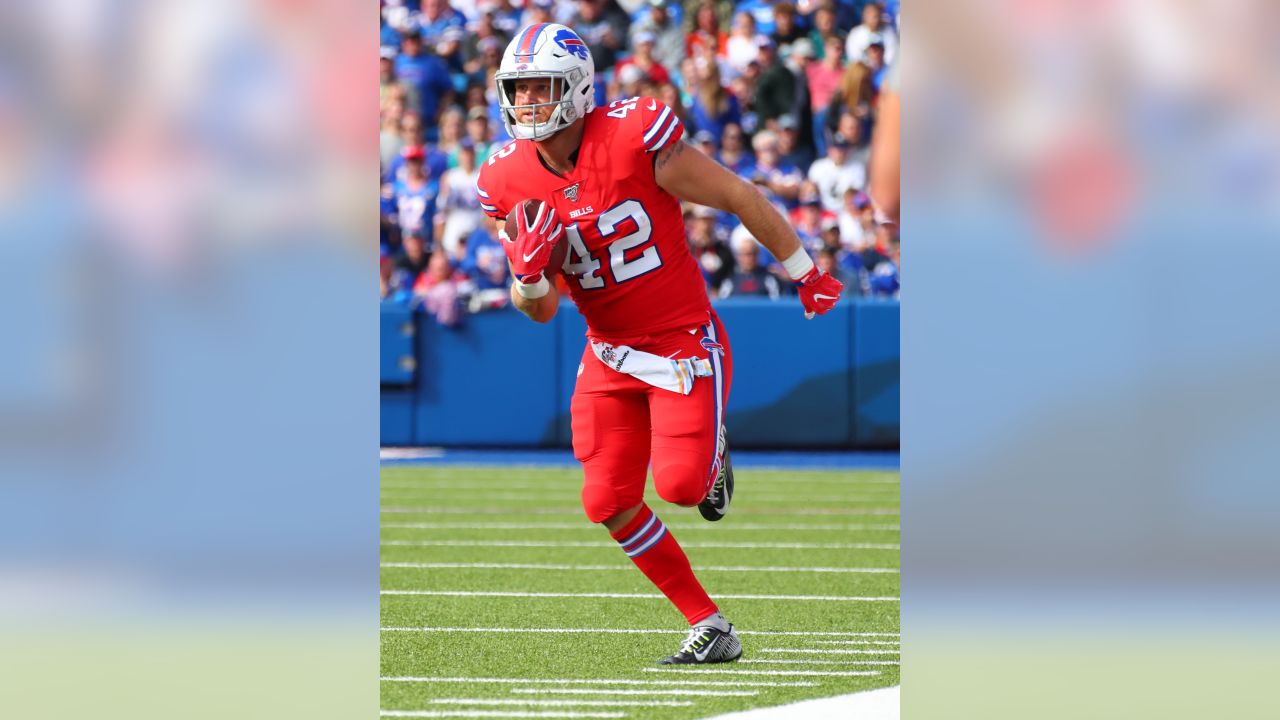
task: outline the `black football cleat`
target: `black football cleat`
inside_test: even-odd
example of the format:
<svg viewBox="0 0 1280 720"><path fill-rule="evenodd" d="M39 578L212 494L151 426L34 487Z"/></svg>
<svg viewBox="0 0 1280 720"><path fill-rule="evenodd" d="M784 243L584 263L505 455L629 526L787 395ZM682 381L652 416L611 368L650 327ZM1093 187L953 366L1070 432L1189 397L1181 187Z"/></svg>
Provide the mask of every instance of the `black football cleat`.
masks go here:
<svg viewBox="0 0 1280 720"><path fill-rule="evenodd" d="M734 481L730 455L727 445L727 433L722 425L720 440L722 451L722 465L719 473L707 496L698 506L699 512L705 520L714 522L723 518L728 510L734 490Z"/></svg>
<svg viewBox="0 0 1280 720"><path fill-rule="evenodd" d="M693 627L684 641L680 650L676 654L658 661L658 665L704 664L731 662L740 658L742 654L742 647L731 623L727 631L722 631L713 626L703 626Z"/></svg>

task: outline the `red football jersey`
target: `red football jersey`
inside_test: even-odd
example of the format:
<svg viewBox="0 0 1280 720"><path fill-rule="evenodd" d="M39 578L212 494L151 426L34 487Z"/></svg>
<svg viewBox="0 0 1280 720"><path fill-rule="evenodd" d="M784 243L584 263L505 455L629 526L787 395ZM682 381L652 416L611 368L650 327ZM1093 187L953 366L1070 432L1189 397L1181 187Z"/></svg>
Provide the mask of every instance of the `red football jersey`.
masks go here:
<svg viewBox="0 0 1280 720"><path fill-rule="evenodd" d="M571 296L587 321L589 335L621 343L662 331L705 324L710 307L702 275L688 248L679 200L656 184L653 163L656 152L681 140L684 128L674 112L657 99L639 96L588 112L576 167L564 178L544 166L532 141L514 140L494 153L481 167L477 189L484 212L501 220L521 201L533 198L552 204L565 228L570 245L562 269Z"/></svg>

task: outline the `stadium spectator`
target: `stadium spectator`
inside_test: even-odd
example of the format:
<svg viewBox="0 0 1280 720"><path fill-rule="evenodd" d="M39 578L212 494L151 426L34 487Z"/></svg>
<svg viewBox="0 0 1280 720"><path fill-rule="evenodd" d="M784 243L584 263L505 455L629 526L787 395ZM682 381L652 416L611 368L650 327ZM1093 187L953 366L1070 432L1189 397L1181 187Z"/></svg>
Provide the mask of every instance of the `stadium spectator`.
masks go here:
<svg viewBox="0 0 1280 720"><path fill-rule="evenodd" d="M460 141L457 154L458 165L444 173L441 179L437 205L436 238L440 247L455 261L460 261L466 252L465 239L479 227L483 215L474 189L478 176L477 155L474 142L468 137Z"/></svg>
<svg viewBox="0 0 1280 720"><path fill-rule="evenodd" d="M496 287L505 290L509 283L508 266L498 233L498 223L494 220L485 216L479 227L466 238L466 254L460 265L460 269L477 282L477 286L483 289Z"/></svg>
<svg viewBox="0 0 1280 720"><path fill-rule="evenodd" d="M491 44L498 48L497 56L500 62L501 50L510 42L510 37L496 26L495 22L498 15L497 5L491 2L479 4L477 18L467 26L468 32L462 46L465 74L472 75L486 66L482 44L492 37Z"/></svg>
<svg viewBox="0 0 1280 720"><path fill-rule="evenodd" d="M447 167L452 168L457 166L457 157L460 144L464 136L464 117L462 111L455 106L445 109L440 118L438 140L436 144L436 149L448 158Z"/></svg>
<svg viewBox="0 0 1280 720"><path fill-rule="evenodd" d="M413 287L413 293L425 312L432 315L440 324L450 327L458 325L461 320L461 305L462 285L468 282L468 278L456 270L446 253L442 251L436 251L431 255L427 268L418 278Z"/></svg>
<svg viewBox="0 0 1280 720"><path fill-rule="evenodd" d="M864 155L852 153L850 140L842 133L836 133L828 144L826 156L816 161L810 166L808 177L818 187L825 209L838 214L843 204L845 191L852 188L859 190L864 188L866 180L866 168Z"/></svg>
<svg viewBox="0 0 1280 720"><path fill-rule="evenodd" d="M474 107L468 111L466 130L466 136L473 144L477 158L488 158L491 153L493 144L492 127L488 110L484 108Z"/></svg>
<svg viewBox="0 0 1280 720"><path fill-rule="evenodd" d="M716 136L712 133L706 130L698 130L694 135L692 141L695 146L710 157L717 157L718 153L718 146Z"/></svg>
<svg viewBox="0 0 1280 720"><path fill-rule="evenodd" d="M773 8L775 28L769 35L777 46L780 54L786 54L790 52L794 43L798 40L806 38L806 34L797 22L797 15L795 6L789 2L777 2Z"/></svg>
<svg viewBox="0 0 1280 720"><path fill-rule="evenodd" d="M523 13L515 24L514 28L522 28L541 23L555 22L557 18L553 17L556 7L556 0L530 0L525 4Z"/></svg>
<svg viewBox="0 0 1280 720"><path fill-rule="evenodd" d="M763 174L766 186L789 208L796 207L800 184L805 174L795 166L781 160L777 135L769 130L762 130L753 137L752 145L755 152L756 161L755 172Z"/></svg>
<svg viewBox="0 0 1280 720"><path fill-rule="evenodd" d="M715 2L705 1L698 6L693 15L693 27L685 39L685 52L688 57L709 57L723 59L727 57L728 34L722 30Z"/></svg>
<svg viewBox="0 0 1280 720"><path fill-rule="evenodd" d="M740 118L740 108L737 97L727 92L721 81L719 65L709 54L694 60L694 76L685 78L690 87L691 102L689 108L689 119L694 128L719 136L724 133L728 124L738 122Z"/></svg>
<svg viewBox="0 0 1280 720"><path fill-rule="evenodd" d="M406 87L397 77L395 70L395 52L385 52L380 56L379 73L380 104L384 106L392 94L403 101L406 94Z"/></svg>
<svg viewBox="0 0 1280 720"><path fill-rule="evenodd" d="M404 235L402 246L402 254L395 259L395 268L399 276L396 283L396 287L413 288L421 274L427 269L429 258L424 237L421 233L414 232Z"/></svg>
<svg viewBox="0 0 1280 720"><path fill-rule="evenodd" d="M733 75L740 75L746 72L749 64L758 59L759 52L758 37L755 20L750 13L740 12L734 15L732 28L726 43L726 58Z"/></svg>
<svg viewBox="0 0 1280 720"><path fill-rule="evenodd" d="M448 157L425 142L425 135L420 116L413 112L407 112L401 122L401 137L403 146L400 154L396 155L385 168L384 179L391 181L405 179L405 150L414 147L422 147L424 154L424 168L433 193L438 186L439 178L448 167Z"/></svg>
<svg viewBox="0 0 1280 720"><path fill-rule="evenodd" d="M621 74L627 68L637 68L643 73L643 77L656 84L665 84L671 82L671 77L667 69L655 59L653 53L656 41L656 35L650 31L641 31L632 36L634 51L632 55L616 64L614 72Z"/></svg>
<svg viewBox="0 0 1280 720"><path fill-rule="evenodd" d="M884 11L882 5L875 1L867 3L863 8L862 23L849 32L845 46L845 54L850 63L864 60L868 49L875 44L881 45L883 53L883 63L891 63L897 51L898 40L895 30L884 23Z"/></svg>
<svg viewBox="0 0 1280 720"><path fill-rule="evenodd" d="M871 43L866 50L863 61L868 67L872 75L871 82L874 90L878 92L883 82L884 76L887 70L885 47L879 39L873 37Z"/></svg>
<svg viewBox="0 0 1280 720"><path fill-rule="evenodd" d="M380 166L385 174L387 169L402 150L404 146L402 131L402 123L405 111L405 104L403 98L391 96L383 103L381 115L381 124L379 136Z"/></svg>
<svg viewBox="0 0 1280 720"><path fill-rule="evenodd" d="M423 53L423 43L419 30L409 29L402 34L402 51L396 59L396 74L406 85L409 90L407 100L408 107L418 113L424 120L428 140L435 140L437 116L441 107L453 102L453 86L447 69L441 59Z"/></svg>
<svg viewBox="0 0 1280 720"><path fill-rule="evenodd" d="M822 245L821 232L824 220L836 220L836 215L824 208L818 191L811 181L805 181L802 185L797 207L788 214L792 224L805 247L812 252Z"/></svg>
<svg viewBox="0 0 1280 720"><path fill-rule="evenodd" d="M720 288L732 275L735 266L732 252L725 241L724 234L716 223L717 212L713 209L702 206L692 206L686 217L691 252L701 268L705 280L709 288Z"/></svg>
<svg viewBox="0 0 1280 720"><path fill-rule="evenodd" d="M746 145L744 131L735 123L725 123L721 139L721 146L717 160L740 176L750 177L755 169L755 158Z"/></svg>
<svg viewBox="0 0 1280 720"><path fill-rule="evenodd" d="M806 69L806 74L810 95L810 107L813 114L813 124L815 136L823 138L824 142L820 143L821 151L825 152L825 138L823 134L826 127L828 114L831 110L832 100L839 90L845 75L844 65L841 54L841 40L835 37L828 37L825 41L825 46L822 60L809 63Z"/></svg>
<svg viewBox="0 0 1280 720"><path fill-rule="evenodd" d="M778 56L774 41L767 36L762 35L757 37L758 56L761 72L756 88L756 109L759 122L763 125L774 126L774 121L782 115L792 111L796 94L796 78Z"/></svg>
<svg viewBox="0 0 1280 720"><path fill-rule="evenodd" d="M779 153L783 164L788 164L802 170L809 168L814 158L812 151L806 146L799 142L799 124L793 114L785 114L777 119L777 132Z"/></svg>
<svg viewBox="0 0 1280 720"><path fill-rule="evenodd" d="M678 69L685 56L685 36L678 23L674 22L665 0L647 0L648 11L642 18L632 25L631 32L633 48L640 33L651 33L655 38L653 56L661 65L670 70Z"/></svg>
<svg viewBox="0 0 1280 720"><path fill-rule="evenodd" d="M855 295L866 295L866 276L861 253L855 250L840 236L840 225L838 221L829 218L822 221L820 236L822 247L833 252L836 258L837 265L856 281L851 285L845 285Z"/></svg>
<svg viewBox="0 0 1280 720"><path fill-rule="evenodd" d="M392 291L391 285L394 271L394 259L387 252L383 251L380 254L380 299L387 300Z"/></svg>
<svg viewBox="0 0 1280 720"><path fill-rule="evenodd" d="M441 35L435 47L437 55L445 65L449 72L451 77L461 76L465 73L462 43L467 34L464 29L457 27L449 27Z"/></svg>
<svg viewBox="0 0 1280 720"><path fill-rule="evenodd" d="M862 281L858 273L840 265L838 261L838 252L830 247L823 246L816 253L815 262L822 271L835 277L843 283L847 293L854 296L861 295L861 285ZM832 225L831 229L836 230L836 226Z"/></svg>
<svg viewBox="0 0 1280 720"><path fill-rule="evenodd" d="M420 234L425 240L429 248L433 244L433 219L436 195L436 189L428 179L425 168L425 151L421 145L406 147L402 154L404 160L403 177L393 180L395 214L402 234Z"/></svg>
<svg viewBox="0 0 1280 720"><path fill-rule="evenodd" d="M758 33L770 35L775 31L775 17L774 0L739 0L734 9L735 13L748 13L753 19Z"/></svg>
<svg viewBox="0 0 1280 720"><path fill-rule="evenodd" d="M830 3L825 3L812 12L812 29L808 35L817 60L822 61L825 57L826 37L842 37L837 25L837 20L835 8Z"/></svg>
<svg viewBox="0 0 1280 720"><path fill-rule="evenodd" d="M436 46L450 30L463 31L466 24L466 20L462 13L456 10L445 0L422 0L418 21L422 40L430 46Z"/></svg>
<svg viewBox="0 0 1280 720"><path fill-rule="evenodd" d="M899 297L900 293L899 267L900 263L899 240L891 225L880 225L877 230L878 239L877 244L880 248L874 257L875 263L867 263L868 294L883 297Z"/></svg>
<svg viewBox="0 0 1280 720"><path fill-rule="evenodd" d="M740 243L735 251L736 266L732 275L719 286L717 294L719 298L761 296L777 300L781 295L780 285L777 278L759 264L759 251L753 239L748 243Z"/></svg>
<svg viewBox="0 0 1280 720"><path fill-rule="evenodd" d="M747 135L752 136L760 129L759 121L755 105L756 84L761 70L758 61L752 60L748 65L746 71L732 79L729 84L730 89L737 102L739 109L739 124Z"/></svg>
<svg viewBox="0 0 1280 720"><path fill-rule="evenodd" d="M876 228L874 209L867 194L858 190L851 188L845 191L843 205L838 215L840 235L845 246L856 252L860 252L866 247L874 244Z"/></svg>
<svg viewBox="0 0 1280 720"><path fill-rule="evenodd" d="M568 23L587 45L594 63L597 76L614 66L620 54L625 48L627 37L626 29L630 24L630 18L611 0L578 0L575 14Z"/></svg>
<svg viewBox="0 0 1280 720"><path fill-rule="evenodd" d="M826 109L828 119L838 119L839 114L846 112L853 115L864 126L871 121L873 114L873 104L876 94L872 82L873 70L863 62L852 62L847 65L838 87ZM828 126L833 132L836 128L836 122L830 122Z"/></svg>

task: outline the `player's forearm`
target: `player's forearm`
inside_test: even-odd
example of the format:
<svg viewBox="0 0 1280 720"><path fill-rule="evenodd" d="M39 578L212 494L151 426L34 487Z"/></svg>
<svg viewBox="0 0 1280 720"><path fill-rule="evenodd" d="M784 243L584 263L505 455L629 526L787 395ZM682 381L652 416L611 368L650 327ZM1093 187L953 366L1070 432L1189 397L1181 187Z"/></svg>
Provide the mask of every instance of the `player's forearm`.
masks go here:
<svg viewBox="0 0 1280 720"><path fill-rule="evenodd" d="M512 283L510 291L513 306L534 321L541 323L547 323L555 316L559 303L558 291L554 283L550 284L548 291L540 297L527 297L520 292L518 286L519 280Z"/></svg>
<svg viewBox="0 0 1280 720"><path fill-rule="evenodd" d="M801 243L793 228L772 203L754 186L743 182L731 197L732 204L731 211L740 219L751 235L777 259L782 260L790 257L801 249Z"/></svg>

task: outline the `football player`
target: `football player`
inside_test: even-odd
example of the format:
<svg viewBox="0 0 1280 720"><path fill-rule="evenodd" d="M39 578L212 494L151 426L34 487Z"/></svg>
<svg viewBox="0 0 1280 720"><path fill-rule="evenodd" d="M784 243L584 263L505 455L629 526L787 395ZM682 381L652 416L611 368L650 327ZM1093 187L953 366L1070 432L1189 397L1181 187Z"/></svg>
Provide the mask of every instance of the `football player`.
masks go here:
<svg viewBox="0 0 1280 720"><path fill-rule="evenodd" d="M588 338L571 403L573 450L585 470L581 498L589 520L603 524L635 564L683 614L692 628L680 649L661 664L701 664L736 660L743 653L737 635L696 578L679 543L643 500L647 468L651 465L657 494L668 503L698 508L706 520L719 520L728 509L734 485L724 429L724 411L733 374L729 337L709 302L702 275L686 244L680 199L733 213L784 266L795 282L807 317L828 312L838 300L843 285L817 268L784 217L751 185L683 141L684 128L674 111L653 97L632 97L599 109L594 106L594 66L586 43L567 26L540 22L519 30L507 48L495 77L503 121L512 140L483 163L476 188L484 211L500 221L516 210L516 235L502 234L514 278L512 304L535 321L548 322L558 310L559 294L549 275L562 273L570 294L586 321ZM530 218L521 204L528 199L543 201L542 212ZM552 268L550 258L561 242L568 244L563 262Z"/></svg>

